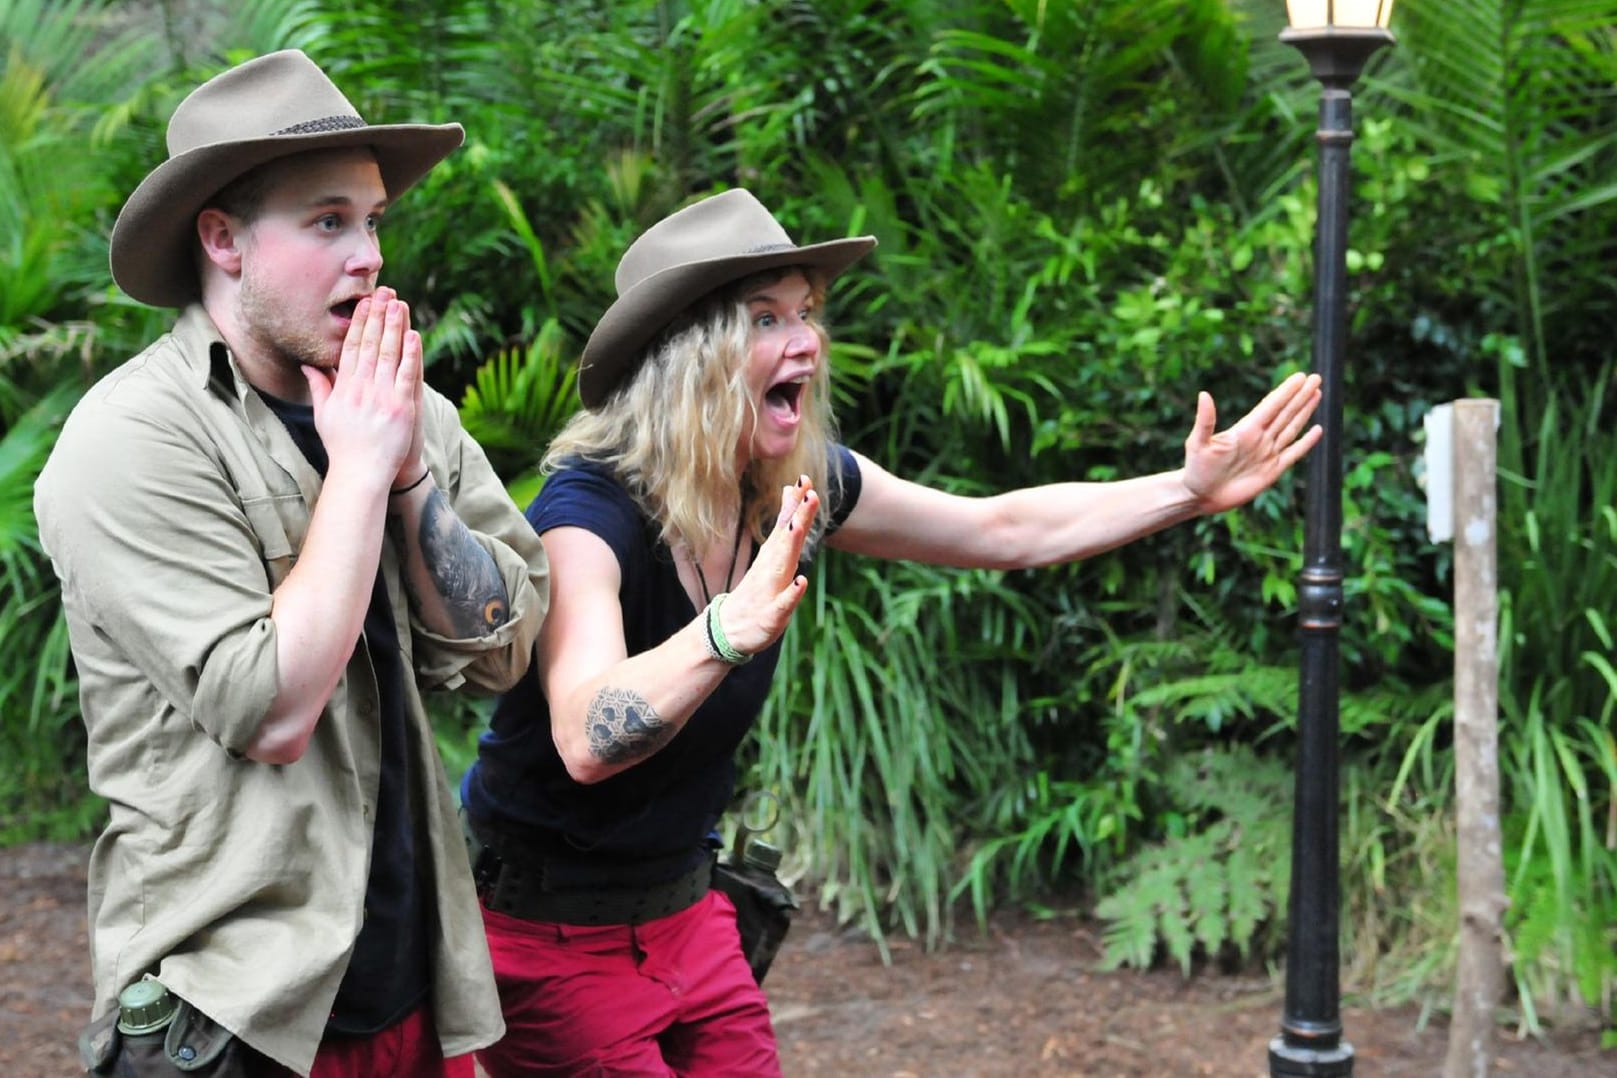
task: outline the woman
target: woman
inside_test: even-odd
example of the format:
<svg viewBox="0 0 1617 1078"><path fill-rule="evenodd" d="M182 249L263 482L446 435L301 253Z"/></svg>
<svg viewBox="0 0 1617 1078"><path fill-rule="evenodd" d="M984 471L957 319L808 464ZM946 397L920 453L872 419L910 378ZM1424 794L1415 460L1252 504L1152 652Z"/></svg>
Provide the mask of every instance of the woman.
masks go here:
<svg viewBox="0 0 1617 1078"><path fill-rule="evenodd" d="M463 788L487 931L508 1028L506 1038L479 1058L490 1074L779 1074L767 1003L741 954L730 900L711 888L710 835L733 792L733 753L764 704L785 630L807 587L801 571L818 543L857 553L958 566L1029 567L1068 561L1108 549L1191 517L1239 506L1266 488L1318 441L1318 428L1303 430L1320 397L1317 377L1290 377L1230 431L1215 434L1213 401L1202 393L1182 470L1118 482L1059 484L981 499L953 496L902 480L834 442L827 398L827 340L817 317L825 285L875 245L870 236L798 247L754 196L736 189L669 215L630 245L615 274L619 297L596 326L579 363L580 412L546 452L547 483L528 513L552 564L552 600L528 678L502 700Z"/></svg>

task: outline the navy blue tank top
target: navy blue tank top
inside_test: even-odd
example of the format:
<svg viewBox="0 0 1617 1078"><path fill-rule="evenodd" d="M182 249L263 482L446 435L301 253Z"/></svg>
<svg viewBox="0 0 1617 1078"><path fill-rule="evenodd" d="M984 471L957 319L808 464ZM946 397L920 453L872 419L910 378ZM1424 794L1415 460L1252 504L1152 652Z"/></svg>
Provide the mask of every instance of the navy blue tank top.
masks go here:
<svg viewBox="0 0 1617 1078"><path fill-rule="evenodd" d="M462 800L475 821L516 832L547 853L546 873L561 886L632 886L676 879L704 856L704 843L732 797L735 780L734 754L765 703L781 649L778 641L748 663L732 669L671 742L655 755L597 784L583 785L570 778L552 739L549 708L534 668L498 702L488 732L480 738L478 757L462 781ZM635 655L660 645L693 620L698 613L680 581L672 553L628 493L605 467L584 461L552 474L526 514L538 535L561 526L581 527L600 537L613 550L621 570L620 596L628 655ZM836 446L826 492L827 533L845 521L860 496L860 475L851 452Z"/></svg>

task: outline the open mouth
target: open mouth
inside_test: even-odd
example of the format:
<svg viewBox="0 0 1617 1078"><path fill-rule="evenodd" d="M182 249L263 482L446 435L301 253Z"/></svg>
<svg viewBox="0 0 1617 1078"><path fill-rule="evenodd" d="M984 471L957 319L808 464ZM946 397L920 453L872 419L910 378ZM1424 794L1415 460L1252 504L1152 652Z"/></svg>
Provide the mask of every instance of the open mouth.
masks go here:
<svg viewBox="0 0 1617 1078"><path fill-rule="evenodd" d="M351 321L358 302L358 297L332 305L330 309L338 318L347 321Z"/></svg>
<svg viewBox="0 0 1617 1078"><path fill-rule="evenodd" d="M774 384L765 395L765 403L771 411L786 417L796 418L800 413L802 401L809 375L805 373L795 378Z"/></svg>

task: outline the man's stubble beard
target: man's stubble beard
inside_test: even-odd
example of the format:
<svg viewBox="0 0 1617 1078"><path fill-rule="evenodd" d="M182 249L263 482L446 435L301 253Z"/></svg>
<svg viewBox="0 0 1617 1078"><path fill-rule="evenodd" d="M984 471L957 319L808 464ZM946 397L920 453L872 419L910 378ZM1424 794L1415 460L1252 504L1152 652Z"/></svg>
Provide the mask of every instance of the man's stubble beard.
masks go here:
<svg viewBox="0 0 1617 1078"><path fill-rule="evenodd" d="M290 370L306 365L325 370L336 370L341 349L332 345L323 333L305 326L288 325L289 319L274 298L258 285L255 278L244 276L240 297L242 319L250 334L266 351L271 358L283 364Z"/></svg>

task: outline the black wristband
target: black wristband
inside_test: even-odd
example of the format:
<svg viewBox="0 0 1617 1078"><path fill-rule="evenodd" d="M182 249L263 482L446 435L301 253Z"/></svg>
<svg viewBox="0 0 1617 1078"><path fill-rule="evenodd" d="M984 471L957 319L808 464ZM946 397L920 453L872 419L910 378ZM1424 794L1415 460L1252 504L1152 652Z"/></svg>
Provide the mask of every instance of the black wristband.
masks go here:
<svg viewBox="0 0 1617 1078"><path fill-rule="evenodd" d="M396 489L390 489L389 494L390 497L401 495L407 493L422 484L430 475L430 469L424 469L422 475L417 479L405 487Z"/></svg>

